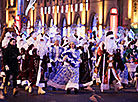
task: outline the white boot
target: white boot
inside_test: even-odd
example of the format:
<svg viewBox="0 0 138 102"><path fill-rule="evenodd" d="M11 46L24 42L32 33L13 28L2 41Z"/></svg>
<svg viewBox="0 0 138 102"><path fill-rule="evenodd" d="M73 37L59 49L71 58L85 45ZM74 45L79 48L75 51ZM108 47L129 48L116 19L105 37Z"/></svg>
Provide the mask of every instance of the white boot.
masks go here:
<svg viewBox="0 0 138 102"><path fill-rule="evenodd" d="M30 85L29 89L29 93L32 93L32 87Z"/></svg>
<svg viewBox="0 0 138 102"><path fill-rule="evenodd" d="M4 89L4 83L2 83L0 87L0 89Z"/></svg>
<svg viewBox="0 0 138 102"><path fill-rule="evenodd" d="M0 87L0 89L4 89L5 77L3 77L3 82Z"/></svg>
<svg viewBox="0 0 138 102"><path fill-rule="evenodd" d="M13 96L15 96L18 92L16 88L13 88Z"/></svg>
<svg viewBox="0 0 138 102"><path fill-rule="evenodd" d="M4 90L4 94L7 94L7 87L5 85Z"/></svg>
<svg viewBox="0 0 138 102"><path fill-rule="evenodd" d="M0 91L0 99L4 99L3 93L4 92Z"/></svg>
<svg viewBox="0 0 138 102"><path fill-rule="evenodd" d="M29 88L29 86L26 86L25 89L26 92Z"/></svg>
<svg viewBox="0 0 138 102"><path fill-rule="evenodd" d="M9 80L8 82L8 86L12 85L11 84Z"/></svg>
<svg viewBox="0 0 138 102"><path fill-rule="evenodd" d="M46 92L41 88L43 87L38 87L38 94L45 94Z"/></svg>

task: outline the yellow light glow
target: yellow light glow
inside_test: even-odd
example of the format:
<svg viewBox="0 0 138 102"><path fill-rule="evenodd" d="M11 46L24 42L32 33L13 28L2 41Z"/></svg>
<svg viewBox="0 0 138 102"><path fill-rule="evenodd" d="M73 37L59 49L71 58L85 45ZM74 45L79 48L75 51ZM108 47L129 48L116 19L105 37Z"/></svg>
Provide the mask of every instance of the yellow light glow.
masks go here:
<svg viewBox="0 0 138 102"><path fill-rule="evenodd" d="M80 18L78 18L77 23L77 25L80 24Z"/></svg>
<svg viewBox="0 0 138 102"><path fill-rule="evenodd" d="M9 27L13 26L12 25L11 21L9 21L8 26Z"/></svg>
<svg viewBox="0 0 138 102"><path fill-rule="evenodd" d="M86 16L85 12L86 14L85 8L86 10L85 5L87 4L83 3L83 7L82 16L82 24L85 24L85 14Z"/></svg>
<svg viewBox="0 0 138 102"><path fill-rule="evenodd" d="M57 7L55 5L55 9L54 12L55 10L54 15L54 25L57 25Z"/></svg>
<svg viewBox="0 0 138 102"><path fill-rule="evenodd" d="M13 6L14 4L14 0L10 0L10 5Z"/></svg>
<svg viewBox="0 0 138 102"><path fill-rule="evenodd" d="M102 25L99 25L99 38L101 38L102 34Z"/></svg>
<svg viewBox="0 0 138 102"><path fill-rule="evenodd" d="M8 16L8 10L6 10L6 22L8 25L9 17L8 18L9 14Z"/></svg>
<svg viewBox="0 0 138 102"><path fill-rule="evenodd" d="M105 24L107 16L108 8L107 10L107 5L109 5L108 1L105 1L104 10L104 24Z"/></svg>
<svg viewBox="0 0 138 102"><path fill-rule="evenodd" d="M136 24L137 20L137 13L134 13L134 21Z"/></svg>
<svg viewBox="0 0 138 102"><path fill-rule="evenodd" d="M68 27L68 33L67 37L71 36L70 35L70 27Z"/></svg>
<svg viewBox="0 0 138 102"><path fill-rule="evenodd" d="M14 23L14 19L12 19L12 20L8 22L8 27L12 27L13 23Z"/></svg>
<svg viewBox="0 0 138 102"><path fill-rule="evenodd" d="M134 23L137 23L133 25L135 26L133 27L136 28L137 28L137 24L138 21L137 17L137 13L134 13L133 19L134 21Z"/></svg>
<svg viewBox="0 0 138 102"><path fill-rule="evenodd" d="M27 33L30 34L30 21L28 21L27 27L28 29L27 28Z"/></svg>
<svg viewBox="0 0 138 102"><path fill-rule="evenodd" d="M81 31L82 31L80 35L82 36L80 37L85 37L85 26L83 26L81 27Z"/></svg>
<svg viewBox="0 0 138 102"><path fill-rule="evenodd" d="M99 24L102 24L102 2L100 2L99 5Z"/></svg>
<svg viewBox="0 0 138 102"><path fill-rule="evenodd" d="M70 15L71 17L70 13L70 9L71 5L69 5L68 12L68 25L72 24L71 23L71 20Z"/></svg>
<svg viewBox="0 0 138 102"><path fill-rule="evenodd" d="M32 25L33 27L33 10L31 10L31 20L30 18L31 24L31 33L33 30Z"/></svg>
<svg viewBox="0 0 138 102"><path fill-rule="evenodd" d="M102 34L102 2L99 2L99 38L101 38Z"/></svg>
<svg viewBox="0 0 138 102"><path fill-rule="evenodd" d="M41 14L42 23L42 26L44 26L44 12L42 16ZM42 27L42 33L44 33L44 27Z"/></svg>
<svg viewBox="0 0 138 102"><path fill-rule="evenodd" d="M128 18L131 18L132 14L132 0L129 0L128 3Z"/></svg>
<svg viewBox="0 0 138 102"><path fill-rule="evenodd" d="M137 28L137 25L136 24L132 27Z"/></svg>

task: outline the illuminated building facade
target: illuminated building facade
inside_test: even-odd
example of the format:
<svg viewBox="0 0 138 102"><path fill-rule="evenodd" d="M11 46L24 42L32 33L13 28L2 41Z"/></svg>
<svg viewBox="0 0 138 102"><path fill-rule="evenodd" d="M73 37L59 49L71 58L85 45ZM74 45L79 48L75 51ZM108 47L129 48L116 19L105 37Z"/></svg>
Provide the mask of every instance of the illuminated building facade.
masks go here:
<svg viewBox="0 0 138 102"><path fill-rule="evenodd" d="M30 27L30 31L32 31L36 20L41 20L42 26L48 25L46 26L51 27L52 25L56 25L57 27L61 29L61 34L64 35L69 35L70 31L70 28L72 24L82 24L82 34L88 32L86 31L90 29L93 30L95 26L96 27L98 28L99 32L99 36L101 36L103 28L107 28L111 29L110 25L111 26L115 26L117 21L117 26L121 26L128 27L129 29L129 25L132 24L136 27L137 27L138 17L138 12L137 8L138 3L137 0L38 0L34 0L35 4L34 5L35 9L30 9L27 15L27 19L28 21L26 25L26 26ZM20 16L21 20L22 20L23 15L25 15L25 11L30 1L31 0L7 0L6 17L6 22L9 28L14 22L12 16ZM113 8L117 10L116 17L112 17L110 16L115 14L111 13L111 11L112 7ZM113 19L116 22L111 23Z"/></svg>
<svg viewBox="0 0 138 102"><path fill-rule="evenodd" d="M2 32L2 28L5 26L6 22L6 8L5 10L6 6L6 0L1 0L0 3L0 36Z"/></svg>

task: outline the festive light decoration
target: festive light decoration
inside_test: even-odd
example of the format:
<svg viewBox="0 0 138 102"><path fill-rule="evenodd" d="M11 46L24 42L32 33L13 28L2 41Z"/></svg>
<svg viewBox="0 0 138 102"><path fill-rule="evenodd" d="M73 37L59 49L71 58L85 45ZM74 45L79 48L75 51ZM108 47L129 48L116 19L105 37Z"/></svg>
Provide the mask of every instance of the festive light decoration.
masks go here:
<svg viewBox="0 0 138 102"><path fill-rule="evenodd" d="M80 11L83 11L83 3L80 3Z"/></svg>
<svg viewBox="0 0 138 102"><path fill-rule="evenodd" d="M19 35L20 34L21 26L21 21L20 23L21 19L20 21L20 16L16 16L15 19L15 26L17 29L16 33Z"/></svg>
<svg viewBox="0 0 138 102"><path fill-rule="evenodd" d="M65 11L67 14L68 10L68 5L66 5L66 9Z"/></svg>
<svg viewBox="0 0 138 102"><path fill-rule="evenodd" d="M78 12L78 4L75 4L75 12Z"/></svg>
<svg viewBox="0 0 138 102"><path fill-rule="evenodd" d="M57 13L59 13L59 6L57 6Z"/></svg>
<svg viewBox="0 0 138 102"><path fill-rule="evenodd" d="M71 3L71 12L73 12L73 5Z"/></svg>
<svg viewBox="0 0 138 102"><path fill-rule="evenodd" d="M61 6L61 13L64 13L64 8L65 7Z"/></svg>
<svg viewBox="0 0 138 102"><path fill-rule="evenodd" d="M112 8L110 11L110 30L112 30L113 31L116 38L117 38L117 31L118 21L118 17L117 13L118 15L118 10L116 8Z"/></svg>
<svg viewBox="0 0 138 102"><path fill-rule="evenodd" d="M41 7L41 15L43 15L43 7Z"/></svg>
<svg viewBox="0 0 138 102"><path fill-rule="evenodd" d="M10 5L13 6L14 4L14 0L10 0Z"/></svg>
<svg viewBox="0 0 138 102"><path fill-rule="evenodd" d="M26 23L27 22L27 18L25 17L23 17L22 20L23 23Z"/></svg>
<svg viewBox="0 0 138 102"><path fill-rule="evenodd" d="M48 13L49 15L51 11L51 7L49 5L48 9Z"/></svg>
<svg viewBox="0 0 138 102"><path fill-rule="evenodd" d="M37 0L30 0L30 1L26 9L25 13L26 17L28 13L31 8L32 8L33 11L35 8L34 6L33 6L36 1Z"/></svg>
<svg viewBox="0 0 138 102"><path fill-rule="evenodd" d="M44 12L44 14L47 14L47 7L45 7Z"/></svg>
<svg viewBox="0 0 138 102"><path fill-rule="evenodd" d="M55 11L55 6L53 6L52 9L52 13L56 12Z"/></svg>
<svg viewBox="0 0 138 102"><path fill-rule="evenodd" d="M128 18L131 18L132 14L132 0L127 1L129 2L128 5Z"/></svg>

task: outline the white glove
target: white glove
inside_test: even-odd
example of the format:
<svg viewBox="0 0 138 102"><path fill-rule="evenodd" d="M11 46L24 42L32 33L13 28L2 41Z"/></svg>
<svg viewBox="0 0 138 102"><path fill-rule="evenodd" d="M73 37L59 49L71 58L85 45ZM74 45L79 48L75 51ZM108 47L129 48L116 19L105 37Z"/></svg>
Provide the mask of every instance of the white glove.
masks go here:
<svg viewBox="0 0 138 102"><path fill-rule="evenodd" d="M7 75L5 73L5 72L2 71L1 74L3 76Z"/></svg>
<svg viewBox="0 0 138 102"><path fill-rule="evenodd" d="M22 55L22 59L25 59L25 55Z"/></svg>
<svg viewBox="0 0 138 102"><path fill-rule="evenodd" d="M10 70L9 69L8 65L5 65L5 66L6 71Z"/></svg>
<svg viewBox="0 0 138 102"><path fill-rule="evenodd" d="M21 56L18 56L17 58L18 60L21 59Z"/></svg>
<svg viewBox="0 0 138 102"><path fill-rule="evenodd" d="M30 55L34 55L32 53L32 50L30 50L29 53Z"/></svg>

